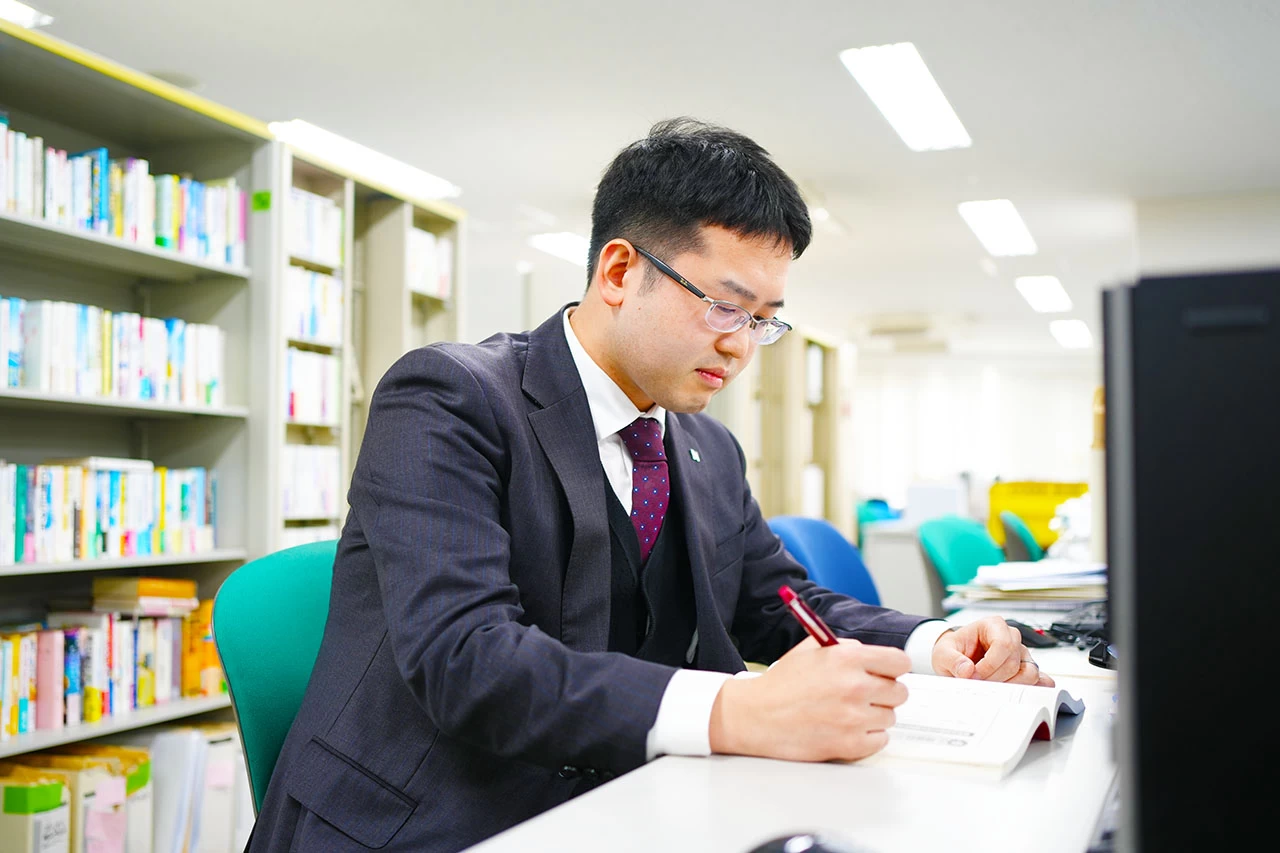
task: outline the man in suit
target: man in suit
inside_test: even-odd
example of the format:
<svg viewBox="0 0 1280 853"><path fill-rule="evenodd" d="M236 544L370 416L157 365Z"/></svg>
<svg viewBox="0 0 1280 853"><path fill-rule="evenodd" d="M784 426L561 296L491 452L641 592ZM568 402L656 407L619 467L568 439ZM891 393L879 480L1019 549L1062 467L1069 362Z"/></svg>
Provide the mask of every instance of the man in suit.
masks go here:
<svg viewBox="0 0 1280 853"><path fill-rule="evenodd" d="M378 385L349 493L350 511L336 557L329 619L306 697L284 745L250 843L249 851L458 851L662 754L727 752L798 760L857 759L881 749L906 689L895 678L910 669L967 677L1044 683L1015 631L994 618L960 628L851 600L813 585L769 530L748 487L742 450L724 426L698 412L755 354L790 328L779 319L788 266L809 243L811 223L796 186L756 143L727 129L679 118L659 125L612 161L596 193L586 295L529 333L496 335L477 345L436 344L406 354ZM847 642L819 648L784 608L777 589L790 584ZM745 660L777 663L757 677L741 677Z"/></svg>

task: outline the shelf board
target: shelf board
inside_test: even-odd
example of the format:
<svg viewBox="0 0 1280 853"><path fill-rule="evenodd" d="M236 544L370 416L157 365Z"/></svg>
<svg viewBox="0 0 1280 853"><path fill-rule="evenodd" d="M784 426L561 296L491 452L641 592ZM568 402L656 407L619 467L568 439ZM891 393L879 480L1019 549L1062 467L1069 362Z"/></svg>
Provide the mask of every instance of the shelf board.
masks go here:
<svg viewBox="0 0 1280 853"><path fill-rule="evenodd" d="M244 419L248 418L248 408L240 406L214 407L134 401L108 397L95 397L34 391L17 388L0 389L0 407L23 408L50 411L70 411L85 414L103 414L160 419L194 417Z"/></svg>
<svg viewBox="0 0 1280 853"><path fill-rule="evenodd" d="M325 353L332 353L342 348L342 344L338 342L315 340L303 338L289 337L286 340L288 346Z"/></svg>
<svg viewBox="0 0 1280 853"><path fill-rule="evenodd" d="M287 427L297 427L305 429L319 429L336 431L340 429L340 424L301 421L299 420L286 419L285 423Z"/></svg>
<svg viewBox="0 0 1280 853"><path fill-rule="evenodd" d="M334 265L302 255L296 254L290 254L289 259L290 264L328 275L337 275L342 269L340 265Z"/></svg>
<svg viewBox="0 0 1280 853"><path fill-rule="evenodd" d="M244 561L247 557L247 550L238 548L228 548L196 553L148 555L137 557L91 559L60 562L39 562L0 566L0 577L7 577L89 571L103 571L115 569L144 568L237 561Z"/></svg>
<svg viewBox="0 0 1280 853"><path fill-rule="evenodd" d="M338 516L287 516L283 518L284 525L320 525L328 523L336 522L340 520Z"/></svg>
<svg viewBox="0 0 1280 853"><path fill-rule="evenodd" d="M14 736L8 740L0 743L0 758L23 754L60 745L88 740L230 707L229 695L222 694L215 696L178 699L159 705L133 710L123 715L108 717L96 722L55 729L45 729Z"/></svg>
<svg viewBox="0 0 1280 853"><path fill-rule="evenodd" d="M130 274L149 279L176 282L184 282L202 278L216 278L247 281L250 275L249 268L203 261L183 256L176 252L127 242L81 229L58 225L5 212L0 212L0 245L36 254Z"/></svg>

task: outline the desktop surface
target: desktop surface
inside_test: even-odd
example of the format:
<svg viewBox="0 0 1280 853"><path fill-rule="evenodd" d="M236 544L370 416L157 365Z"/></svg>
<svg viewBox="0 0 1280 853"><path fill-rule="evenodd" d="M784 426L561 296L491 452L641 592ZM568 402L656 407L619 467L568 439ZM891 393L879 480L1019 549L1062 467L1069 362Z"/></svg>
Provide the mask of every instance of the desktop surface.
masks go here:
<svg viewBox="0 0 1280 853"><path fill-rule="evenodd" d="M820 832L864 851L944 850L953 853L1035 849L1039 853L1083 853L1090 845L1115 772L1110 745L1116 673L1091 666L1073 645L1034 651L1043 669L1086 702L1086 711L1052 741L1034 741L1014 771L998 781L959 769L893 763L871 764L805 763L727 756L705 758L663 757L470 849L475 853L539 850L598 851L604 841L616 853L650 853L657 850L696 850L702 853L746 853L764 842L791 833Z"/></svg>

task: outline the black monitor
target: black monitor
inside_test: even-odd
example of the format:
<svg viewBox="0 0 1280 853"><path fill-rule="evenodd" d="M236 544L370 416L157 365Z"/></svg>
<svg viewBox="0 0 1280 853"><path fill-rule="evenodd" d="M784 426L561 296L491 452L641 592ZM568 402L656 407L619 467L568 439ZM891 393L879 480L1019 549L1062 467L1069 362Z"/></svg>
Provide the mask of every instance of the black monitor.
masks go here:
<svg viewBox="0 0 1280 853"><path fill-rule="evenodd" d="M1141 851L1250 849L1275 845L1274 814L1280 803L1280 741L1270 700L1280 666L1280 407L1280 269L1149 278L1104 292L1103 306L1107 436L1107 546L1109 569L1109 631L1119 655L1115 740L1119 777L1119 811L1115 849Z"/></svg>

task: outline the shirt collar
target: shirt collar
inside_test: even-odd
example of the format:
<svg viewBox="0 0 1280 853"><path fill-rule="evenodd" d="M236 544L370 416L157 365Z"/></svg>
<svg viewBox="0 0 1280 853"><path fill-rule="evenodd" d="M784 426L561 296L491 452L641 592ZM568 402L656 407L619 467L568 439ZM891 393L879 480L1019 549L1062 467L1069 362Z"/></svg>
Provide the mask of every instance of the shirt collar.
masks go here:
<svg viewBox="0 0 1280 853"><path fill-rule="evenodd" d="M565 336L574 362L583 383L598 442L614 434L640 417L649 417L657 420L664 439L666 424L666 409L656 404L646 412L639 411L625 393L586 352L569 322L572 306L564 311L562 317Z"/></svg>

